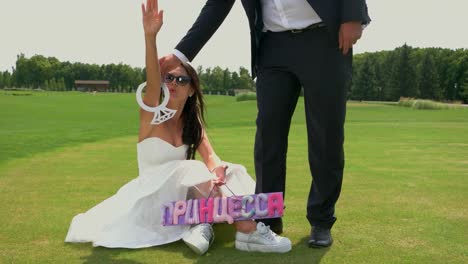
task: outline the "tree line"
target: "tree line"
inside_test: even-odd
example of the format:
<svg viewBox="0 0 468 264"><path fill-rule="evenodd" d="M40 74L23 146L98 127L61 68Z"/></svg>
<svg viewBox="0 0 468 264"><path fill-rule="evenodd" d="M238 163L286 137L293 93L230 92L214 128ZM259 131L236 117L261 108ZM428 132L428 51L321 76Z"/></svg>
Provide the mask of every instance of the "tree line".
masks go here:
<svg viewBox="0 0 468 264"><path fill-rule="evenodd" d="M18 54L15 66L12 69L12 74L8 71L0 72L0 88L7 88L14 87L62 91L70 91L75 89L74 84L75 80L105 80L109 81L109 88L111 91L124 92L131 92L135 91L138 85L146 80L146 73L145 68L133 67L123 64L112 64L102 65L79 63L81 62L72 63L67 61L63 62L54 57L47 57L40 55L35 55L29 58L22 54ZM253 90L254 84L248 70L241 66L238 72L227 69L223 69L219 66L204 69L202 66L197 66L197 70L202 88L207 91L220 91L224 92L236 89L246 89Z"/></svg>
<svg viewBox="0 0 468 264"><path fill-rule="evenodd" d="M456 101L468 103L468 49L462 49L453 50L440 48L414 48L406 44L394 50L360 54L353 56L353 81L349 94L349 98L355 100L384 101L396 101L401 97L428 99L440 101Z"/></svg>
<svg viewBox="0 0 468 264"><path fill-rule="evenodd" d="M385 101L396 101L401 97L409 97L435 100L440 101L457 101L468 102L468 49L455 50L439 48L414 48L406 44L391 51L384 51L354 55L353 79L348 98L354 100ZM0 88L10 87L33 88L40 88L46 90L70 91L75 89L74 80L108 80L110 84L110 90L120 92L133 92L139 84L146 80L146 73L144 68L133 67L123 64L111 64L103 65L65 62L61 62L56 58L37 55L28 58L20 53L11 73L8 71L0 72ZM200 65L196 69L199 75L202 89L206 91L220 92L224 94L235 89L255 90L255 84L251 77L248 69L240 67L239 71L231 71L218 66L211 68L204 68Z"/></svg>

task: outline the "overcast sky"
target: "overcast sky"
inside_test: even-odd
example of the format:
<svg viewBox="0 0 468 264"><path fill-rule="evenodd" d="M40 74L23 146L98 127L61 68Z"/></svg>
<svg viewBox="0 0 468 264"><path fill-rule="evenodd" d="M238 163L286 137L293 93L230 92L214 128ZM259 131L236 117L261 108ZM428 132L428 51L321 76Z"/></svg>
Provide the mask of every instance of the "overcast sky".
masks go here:
<svg viewBox="0 0 468 264"><path fill-rule="evenodd" d="M17 54L23 53L28 57L38 54L55 57L63 61L103 64L122 63L137 67L144 67L144 43L141 17L140 0L49 0L31 1L0 0L0 71L10 70L15 63ZM355 53L390 50L405 43L415 47L468 48L468 0L367 0L372 22L355 48ZM236 70L241 66L248 67L250 59L249 42L249 30L246 17L239 0L222 26L195 59L193 64L206 67L219 66ZM167 55L184 35L195 20L206 0L159 0L160 8L165 10L164 25L158 37L159 56Z"/></svg>

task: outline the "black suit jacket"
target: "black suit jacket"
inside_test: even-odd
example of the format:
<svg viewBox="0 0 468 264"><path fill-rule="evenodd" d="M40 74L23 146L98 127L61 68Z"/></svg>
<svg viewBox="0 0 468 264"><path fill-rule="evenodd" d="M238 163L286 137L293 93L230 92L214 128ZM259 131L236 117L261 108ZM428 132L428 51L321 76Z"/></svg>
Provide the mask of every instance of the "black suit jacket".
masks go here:
<svg viewBox="0 0 468 264"><path fill-rule="evenodd" d="M183 39L179 43L175 48L180 51L191 61L192 61L201 49L216 31L230 12L235 0L207 0L207 1L196 21ZM321 18L329 30L332 39L338 43L338 32L340 24L351 21L360 21L364 24L368 24L370 21L365 0L307 0L312 7ZM242 0L242 4L247 15L250 29L251 41L251 57L252 75L255 76L256 55L262 33L263 27L261 5L260 0Z"/></svg>

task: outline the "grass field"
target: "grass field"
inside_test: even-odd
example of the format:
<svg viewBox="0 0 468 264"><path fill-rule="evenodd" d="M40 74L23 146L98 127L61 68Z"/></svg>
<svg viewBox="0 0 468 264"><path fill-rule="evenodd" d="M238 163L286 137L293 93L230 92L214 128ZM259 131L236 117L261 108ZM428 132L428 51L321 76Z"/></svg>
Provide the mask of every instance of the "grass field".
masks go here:
<svg viewBox="0 0 468 264"><path fill-rule="evenodd" d="M181 242L140 250L94 248L89 244L67 244L63 242L71 219L76 214L85 211L114 193L121 186L137 175L136 151L137 109L133 94L46 93L32 93L22 96L15 96L10 92L0 92L0 263L451 263L468 263L468 109L434 110L418 110L388 105L349 103L346 124L346 167L342 194L337 206L337 222L333 230L335 244L329 249L309 249L306 245L309 229L305 214L306 197L311 183L307 159L306 133L303 102L299 101L291 129L289 141L285 221L285 235L293 241L293 251L283 255L238 252L234 248L234 230L228 225L215 226L216 241L206 256L198 257ZM253 145L256 109L255 101L236 102L234 97L207 96L208 133L217 152L224 160L244 164L253 177Z"/></svg>

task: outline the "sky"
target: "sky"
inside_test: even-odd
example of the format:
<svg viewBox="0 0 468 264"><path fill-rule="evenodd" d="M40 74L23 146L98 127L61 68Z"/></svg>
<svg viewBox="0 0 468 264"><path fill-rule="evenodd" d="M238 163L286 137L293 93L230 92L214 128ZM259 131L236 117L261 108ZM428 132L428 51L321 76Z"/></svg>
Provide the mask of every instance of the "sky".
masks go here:
<svg viewBox="0 0 468 264"><path fill-rule="evenodd" d="M24 53L28 58L36 54L54 57L62 61L102 64L119 63L128 64L134 67L144 67L144 37L141 18L140 0L50 0L30 1L0 0L0 71L10 70L15 63L17 54ZM468 20L467 16L468 0L367 0L370 15L373 21L365 30L363 36L354 49L355 53L371 52L385 50L391 50L406 43L414 47L468 48ZM193 61L194 66L212 67L217 66L237 71L240 66L249 68L250 58L250 36L246 17L240 1L238 0L224 23ZM164 11L164 24L157 40L159 57L170 53L194 22L206 0L160 0L159 5Z"/></svg>

